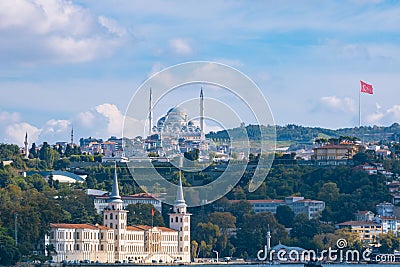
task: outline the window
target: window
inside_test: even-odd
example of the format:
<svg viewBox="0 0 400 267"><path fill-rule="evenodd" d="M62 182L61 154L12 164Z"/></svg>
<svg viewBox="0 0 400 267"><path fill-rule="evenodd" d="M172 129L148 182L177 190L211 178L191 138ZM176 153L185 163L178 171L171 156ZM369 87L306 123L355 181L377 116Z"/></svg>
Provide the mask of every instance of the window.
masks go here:
<svg viewBox="0 0 400 267"><path fill-rule="evenodd" d="M80 239L80 233L78 231L76 234L76 239ZM77 247L79 248L79 246ZM78 249L78 250L79 250L80 249Z"/></svg>
<svg viewBox="0 0 400 267"><path fill-rule="evenodd" d="M178 222L178 217L176 217L175 220L175 222Z"/></svg>
<svg viewBox="0 0 400 267"><path fill-rule="evenodd" d="M107 215L106 213L105 218L107 221Z"/></svg>
<svg viewBox="0 0 400 267"><path fill-rule="evenodd" d="M171 222L173 222L173 218L171 218Z"/></svg>
<svg viewBox="0 0 400 267"><path fill-rule="evenodd" d="M115 217L116 221L118 219L118 215L116 215Z"/></svg>
<svg viewBox="0 0 400 267"><path fill-rule="evenodd" d="M76 250L78 250L79 252L80 248L78 243L76 246Z"/></svg>
<svg viewBox="0 0 400 267"><path fill-rule="evenodd" d="M110 228L113 228L113 223L110 223Z"/></svg>
<svg viewBox="0 0 400 267"><path fill-rule="evenodd" d="M111 221L113 218L113 214L111 212L110 217Z"/></svg>

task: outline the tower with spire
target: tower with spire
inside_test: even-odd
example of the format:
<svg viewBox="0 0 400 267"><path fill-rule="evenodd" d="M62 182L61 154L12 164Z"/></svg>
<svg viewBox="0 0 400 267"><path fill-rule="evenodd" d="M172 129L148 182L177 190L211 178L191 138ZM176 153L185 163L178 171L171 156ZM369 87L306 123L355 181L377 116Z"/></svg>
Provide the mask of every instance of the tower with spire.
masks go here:
<svg viewBox="0 0 400 267"><path fill-rule="evenodd" d="M170 228L178 231L178 253L182 254L182 262L190 262L190 218L191 214L187 213L187 205L184 198L182 182L181 173L180 174L176 199L172 209L172 213L169 214L170 222Z"/></svg>
<svg viewBox="0 0 400 267"><path fill-rule="evenodd" d="M28 159L29 157L28 142L28 135L26 131L26 133L24 143L24 149L25 159Z"/></svg>
<svg viewBox="0 0 400 267"><path fill-rule="evenodd" d="M123 207L123 202L119 193L118 180L117 176L116 163L115 168L113 180L112 191L108 203L108 207L105 209L103 214L104 218L104 226L114 229L115 238L114 236L115 243L114 254L115 260L120 260L121 262L124 258L126 253L125 248L125 244L127 225L127 212Z"/></svg>
<svg viewBox="0 0 400 267"><path fill-rule="evenodd" d="M153 121L152 106L152 90L150 87L149 102L149 115L148 120L149 118L149 136L152 135L152 130L153 124L152 119Z"/></svg>
<svg viewBox="0 0 400 267"><path fill-rule="evenodd" d="M205 139L204 118L204 103L203 92L203 88L201 88L200 95L200 122L201 136L201 140L203 140Z"/></svg>

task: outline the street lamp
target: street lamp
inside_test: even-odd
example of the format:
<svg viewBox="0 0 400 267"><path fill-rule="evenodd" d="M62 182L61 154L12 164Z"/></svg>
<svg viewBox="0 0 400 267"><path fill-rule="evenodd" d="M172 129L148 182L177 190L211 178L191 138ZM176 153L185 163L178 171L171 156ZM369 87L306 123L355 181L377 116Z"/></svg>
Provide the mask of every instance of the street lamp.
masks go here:
<svg viewBox="0 0 400 267"><path fill-rule="evenodd" d="M213 253L216 253L216 262L219 262L219 256L218 258L219 254L218 251L214 250L213 249Z"/></svg>

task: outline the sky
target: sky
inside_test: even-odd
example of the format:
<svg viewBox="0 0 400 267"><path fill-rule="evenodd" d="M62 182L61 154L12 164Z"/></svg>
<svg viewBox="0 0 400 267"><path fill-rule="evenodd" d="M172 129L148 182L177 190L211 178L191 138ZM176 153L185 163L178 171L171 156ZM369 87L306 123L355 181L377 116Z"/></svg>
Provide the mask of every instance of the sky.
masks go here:
<svg viewBox="0 0 400 267"><path fill-rule="evenodd" d="M0 0L0 142L22 144L27 131L30 143L68 141L73 126L76 143L79 138L92 136L103 138L122 135L122 125L131 99L141 84L158 71L174 65L192 61L211 61L226 64L247 75L261 90L268 102L276 125L292 124L333 128L358 127L358 118L360 79L374 86L374 95L361 94L362 125L389 125L400 120L400 1L369 0L307 1L132 1L102 0L91 1L77 0ZM170 98L164 109L175 106L174 98Z"/></svg>

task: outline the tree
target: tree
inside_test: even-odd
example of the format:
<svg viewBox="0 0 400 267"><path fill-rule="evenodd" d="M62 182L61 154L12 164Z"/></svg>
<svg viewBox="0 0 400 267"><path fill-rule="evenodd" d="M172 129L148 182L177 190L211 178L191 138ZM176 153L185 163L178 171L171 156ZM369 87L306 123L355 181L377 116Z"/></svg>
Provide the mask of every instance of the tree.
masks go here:
<svg viewBox="0 0 400 267"><path fill-rule="evenodd" d="M390 231L386 234L381 234L379 237L379 242L381 245L380 249L379 249L381 253L392 253L400 248L400 239L397 237L395 235L392 231Z"/></svg>
<svg viewBox="0 0 400 267"><path fill-rule="evenodd" d="M132 204L128 205L126 209L127 209L129 213L128 216L128 225L150 225L159 226L164 226L164 222L163 218L158 210L155 209L153 205L149 204L139 203L135 203L137 204ZM152 210L154 210L154 216L152 216Z"/></svg>
<svg viewBox="0 0 400 267"><path fill-rule="evenodd" d="M59 159L60 155L59 156L58 152L51 148L49 144L46 142L44 142L39 152L39 158L47 163L47 165L49 168L53 168L53 165L55 161Z"/></svg>
<svg viewBox="0 0 400 267"><path fill-rule="evenodd" d="M6 229L4 228L0 228L0 265L10 266L11 265L15 265L20 259L20 254L17 247L14 245L14 241L13 238L8 235L7 236Z"/></svg>
<svg viewBox="0 0 400 267"><path fill-rule="evenodd" d="M189 160L191 161L195 161L199 159L200 151L200 150L196 148L188 152L184 152L184 157Z"/></svg>
<svg viewBox="0 0 400 267"><path fill-rule="evenodd" d="M232 246L229 241L229 234L236 230L236 219L231 213L227 212L213 212L215 213L211 213L208 217L210 222L218 226L220 230L221 234L218 238L216 244L216 248L221 254L225 253L225 255L231 255L231 251L225 251L226 248L231 248Z"/></svg>
<svg viewBox="0 0 400 267"><path fill-rule="evenodd" d="M285 242L287 239L287 233L283 226L279 224L273 214L268 212L260 212L262 213L250 214L245 214L243 217L243 222L240 227L240 229L237 233L236 238L232 242L236 248L236 252L235 255L242 257L248 256L251 257L256 257L257 252L262 248L264 248L266 241L266 234L270 228L272 237L271 244L276 244L279 242Z"/></svg>
<svg viewBox="0 0 400 267"><path fill-rule="evenodd" d="M318 195L318 199L322 200L329 204L330 204L338 199L340 194L339 192L339 188L338 188L336 183L332 182L328 182L323 185L319 191Z"/></svg>
<svg viewBox="0 0 400 267"><path fill-rule="evenodd" d="M198 242L196 242L196 240L192 240L191 243L191 258L196 258L198 254L197 255L199 246Z"/></svg>
<svg viewBox="0 0 400 267"><path fill-rule="evenodd" d="M201 253L203 257L208 257L212 256L212 250L215 249L215 248L217 241L221 234L218 225L216 225L210 222L206 223L198 223L196 227L196 231L193 234L193 240L195 240L199 243L200 241L200 253Z"/></svg>
<svg viewBox="0 0 400 267"><path fill-rule="evenodd" d="M277 207L277 208L275 216L279 223L283 225L288 228L292 227L293 225L295 215L293 211L291 210L289 206L285 205L281 205Z"/></svg>
<svg viewBox="0 0 400 267"><path fill-rule="evenodd" d="M34 143L32 143L32 145L30 149L29 150L29 158L37 158L38 156L38 154L36 150L36 144Z"/></svg>

